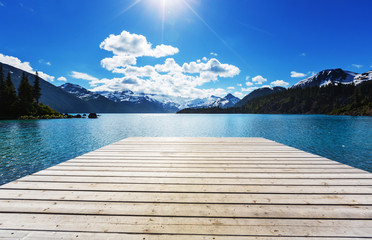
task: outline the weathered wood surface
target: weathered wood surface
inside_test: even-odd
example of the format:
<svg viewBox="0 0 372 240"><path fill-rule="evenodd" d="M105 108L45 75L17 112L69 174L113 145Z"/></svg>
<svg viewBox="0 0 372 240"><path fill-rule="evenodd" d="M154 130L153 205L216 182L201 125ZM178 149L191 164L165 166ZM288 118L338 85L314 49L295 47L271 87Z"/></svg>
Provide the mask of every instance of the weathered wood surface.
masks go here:
<svg viewBox="0 0 372 240"><path fill-rule="evenodd" d="M178 240L213 239L217 240L268 239L357 239L372 238L372 174L340 163L262 138L128 138L0 187L0 239L91 239Z"/></svg>

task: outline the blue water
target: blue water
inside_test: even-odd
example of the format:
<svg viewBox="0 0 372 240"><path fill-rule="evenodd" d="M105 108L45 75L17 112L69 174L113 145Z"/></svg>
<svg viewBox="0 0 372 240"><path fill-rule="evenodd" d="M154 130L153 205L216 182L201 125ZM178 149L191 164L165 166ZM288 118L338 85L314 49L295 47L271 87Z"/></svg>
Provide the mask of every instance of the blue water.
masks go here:
<svg viewBox="0 0 372 240"><path fill-rule="evenodd" d="M253 114L231 115L187 115L165 114L104 114L98 119L66 119L46 120L0 121L0 184L8 182L78 156L127 137L154 136L172 136L181 137L185 136L202 137L262 137L272 140L332 159L346 164L372 172L372 117L329 116L321 115L257 115Z"/></svg>

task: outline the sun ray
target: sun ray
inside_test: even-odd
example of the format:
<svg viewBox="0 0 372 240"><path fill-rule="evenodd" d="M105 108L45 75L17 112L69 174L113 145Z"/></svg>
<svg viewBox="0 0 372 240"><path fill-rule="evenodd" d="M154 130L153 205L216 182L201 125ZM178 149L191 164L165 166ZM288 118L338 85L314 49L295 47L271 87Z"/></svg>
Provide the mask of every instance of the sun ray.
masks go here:
<svg viewBox="0 0 372 240"><path fill-rule="evenodd" d="M136 5L143 0L137 0L135 1L121 12L120 14L123 14Z"/></svg>
<svg viewBox="0 0 372 240"><path fill-rule="evenodd" d="M182 1L193 13L212 33L228 48L231 52L241 59L244 63L248 65L246 61L228 44L211 26L191 7L186 1L187 0L182 0Z"/></svg>

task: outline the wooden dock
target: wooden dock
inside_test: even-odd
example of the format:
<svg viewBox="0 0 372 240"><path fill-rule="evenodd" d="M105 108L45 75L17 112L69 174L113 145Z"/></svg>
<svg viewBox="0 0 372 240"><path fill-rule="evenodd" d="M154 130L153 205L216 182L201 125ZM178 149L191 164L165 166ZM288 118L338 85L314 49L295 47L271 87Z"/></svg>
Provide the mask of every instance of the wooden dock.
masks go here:
<svg viewBox="0 0 372 240"><path fill-rule="evenodd" d="M112 239L145 240L185 240L206 239L210 240L283 239L351 239L372 238L372 174L331 160L262 138L128 138L7 184L0 187L0 238L21 239Z"/></svg>

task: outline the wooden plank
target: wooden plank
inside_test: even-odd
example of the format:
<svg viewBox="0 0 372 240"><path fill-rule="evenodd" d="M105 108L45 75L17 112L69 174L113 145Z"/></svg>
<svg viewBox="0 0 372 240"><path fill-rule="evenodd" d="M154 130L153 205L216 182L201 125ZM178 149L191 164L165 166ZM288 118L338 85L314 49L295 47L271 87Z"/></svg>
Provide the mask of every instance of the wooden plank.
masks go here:
<svg viewBox="0 0 372 240"><path fill-rule="evenodd" d="M234 186L228 185L197 185L175 184L159 184L155 185L149 184L114 184L92 183L71 183L49 182L13 182L1 186L5 189L50 189L79 190L112 191L151 192L181 192L226 193L269 193L273 194L278 193L287 193L308 194L312 193L335 194L372 194L372 186L361 186L357 187L353 186L328 186L324 185L320 186L270 186L271 185L258 186L254 185L250 186L238 185Z"/></svg>
<svg viewBox="0 0 372 240"><path fill-rule="evenodd" d="M41 172L36 173L33 175L51 175L56 176L60 175L65 176L108 176L112 177L133 176L163 177L184 177L189 178L191 177L202 178L265 178L270 179L268 178L305 179L326 179L330 178L357 179L370 179L372 178L371 174L363 173L350 173L346 174L334 173L292 173L228 173L193 173L185 172L181 173L173 172L116 172L90 171L59 171L46 169Z"/></svg>
<svg viewBox="0 0 372 240"><path fill-rule="evenodd" d="M11 214L5 213L0 215L0 222L3 229L33 229L37 230L62 231L103 232L143 234L143 233L160 234L188 234L195 235L240 236L304 236L353 237L368 237L372 236L372 220L311 220L305 219L301 220L297 219L241 219L209 218L155 217L106 216L88 215L73 215L73 222L70 215L36 214Z"/></svg>
<svg viewBox="0 0 372 240"><path fill-rule="evenodd" d="M184 173L182 172L203 173L342 173L358 173L365 174L365 172L358 169L352 168L301 168L255 168L217 167L202 168L174 167L164 167L160 168L148 167L143 167L109 166L78 166L58 165L47 169L50 171L95 171L118 172L177 172Z"/></svg>
<svg viewBox="0 0 372 240"><path fill-rule="evenodd" d="M328 205L372 205L372 195L328 194L284 194L253 194L249 193L241 194L231 193L227 194L217 193L169 193L147 192L123 192L97 191L63 190L65 191L55 190L22 190L3 189L0 193L0 199L18 199L41 200L51 200L92 201L123 202L142 202L155 203L159 202L168 203L205 203L214 204L216 203L225 204L285 204Z"/></svg>
<svg viewBox="0 0 372 240"><path fill-rule="evenodd" d="M104 166L117 167L132 167L137 168L141 167L146 168L206 168L227 168L231 169L238 168L245 168L250 169L254 168L265 169L278 169L282 168L299 169L324 169L328 168L333 169L351 169L352 167L346 165L330 163L326 164L309 164L305 163L301 164L282 164L278 163L274 164L267 164L227 163L219 163L218 165L214 163L200 163L163 163L165 162L157 163L151 163L143 162L139 163L133 162L110 162L104 161L96 162L72 161L68 161L63 163L58 164L58 166L62 166L71 167L75 166L82 167L100 167Z"/></svg>
<svg viewBox="0 0 372 240"><path fill-rule="evenodd" d="M66 214L71 213L85 215L111 215L116 216L120 215L133 216L158 216L175 217L179 216L186 217L203 217L205 216L217 218L277 218L290 219L294 218L301 219L359 219L367 219L372 220L372 206L357 206L349 207L334 205L330 206L326 205L277 205L273 204L267 205L253 204L227 204L187 203L134 203L71 201L58 201L18 200L14 199L12 200L0 200L0 213L43 213Z"/></svg>
<svg viewBox="0 0 372 240"><path fill-rule="evenodd" d="M65 232L53 231L53 232L38 230L31 231L19 230L0 230L0 239L25 239L29 240L50 239L82 239L99 240L103 239L108 240L115 240L120 239L129 240L175 240L173 239L182 240L201 240L199 239L208 240L263 240L286 239L309 240L320 239L316 237L303 237L277 236L273 237L267 236L263 237L255 236L230 236L202 235L190 235L164 234L160 235L142 234L109 233L101 233L93 232L95 233L81 232ZM346 240L342 237L338 238L331 237L333 238L322 237L322 240ZM366 239L362 238L355 237L354 240L359 239Z"/></svg>
<svg viewBox="0 0 372 240"><path fill-rule="evenodd" d="M130 239L218 239L270 239L278 237L284 239L299 239L310 237L314 239L361 238L372 238L372 174L304 151L261 138L152 138L128 138L71 160L0 187L0 238L49 239L53 238Z"/></svg>
<svg viewBox="0 0 372 240"><path fill-rule="evenodd" d="M222 185L220 184L229 185L324 185L329 186L333 185L346 186L372 186L372 179L296 179L296 182L292 179L240 179L228 178L224 179L194 178L171 178L141 177L134 178L132 177L105 177L73 176L60 176L42 175L35 175L27 176L18 180L18 182L22 182L26 181L31 182L79 182L102 183L133 183L156 184L187 184L210 185Z"/></svg>

